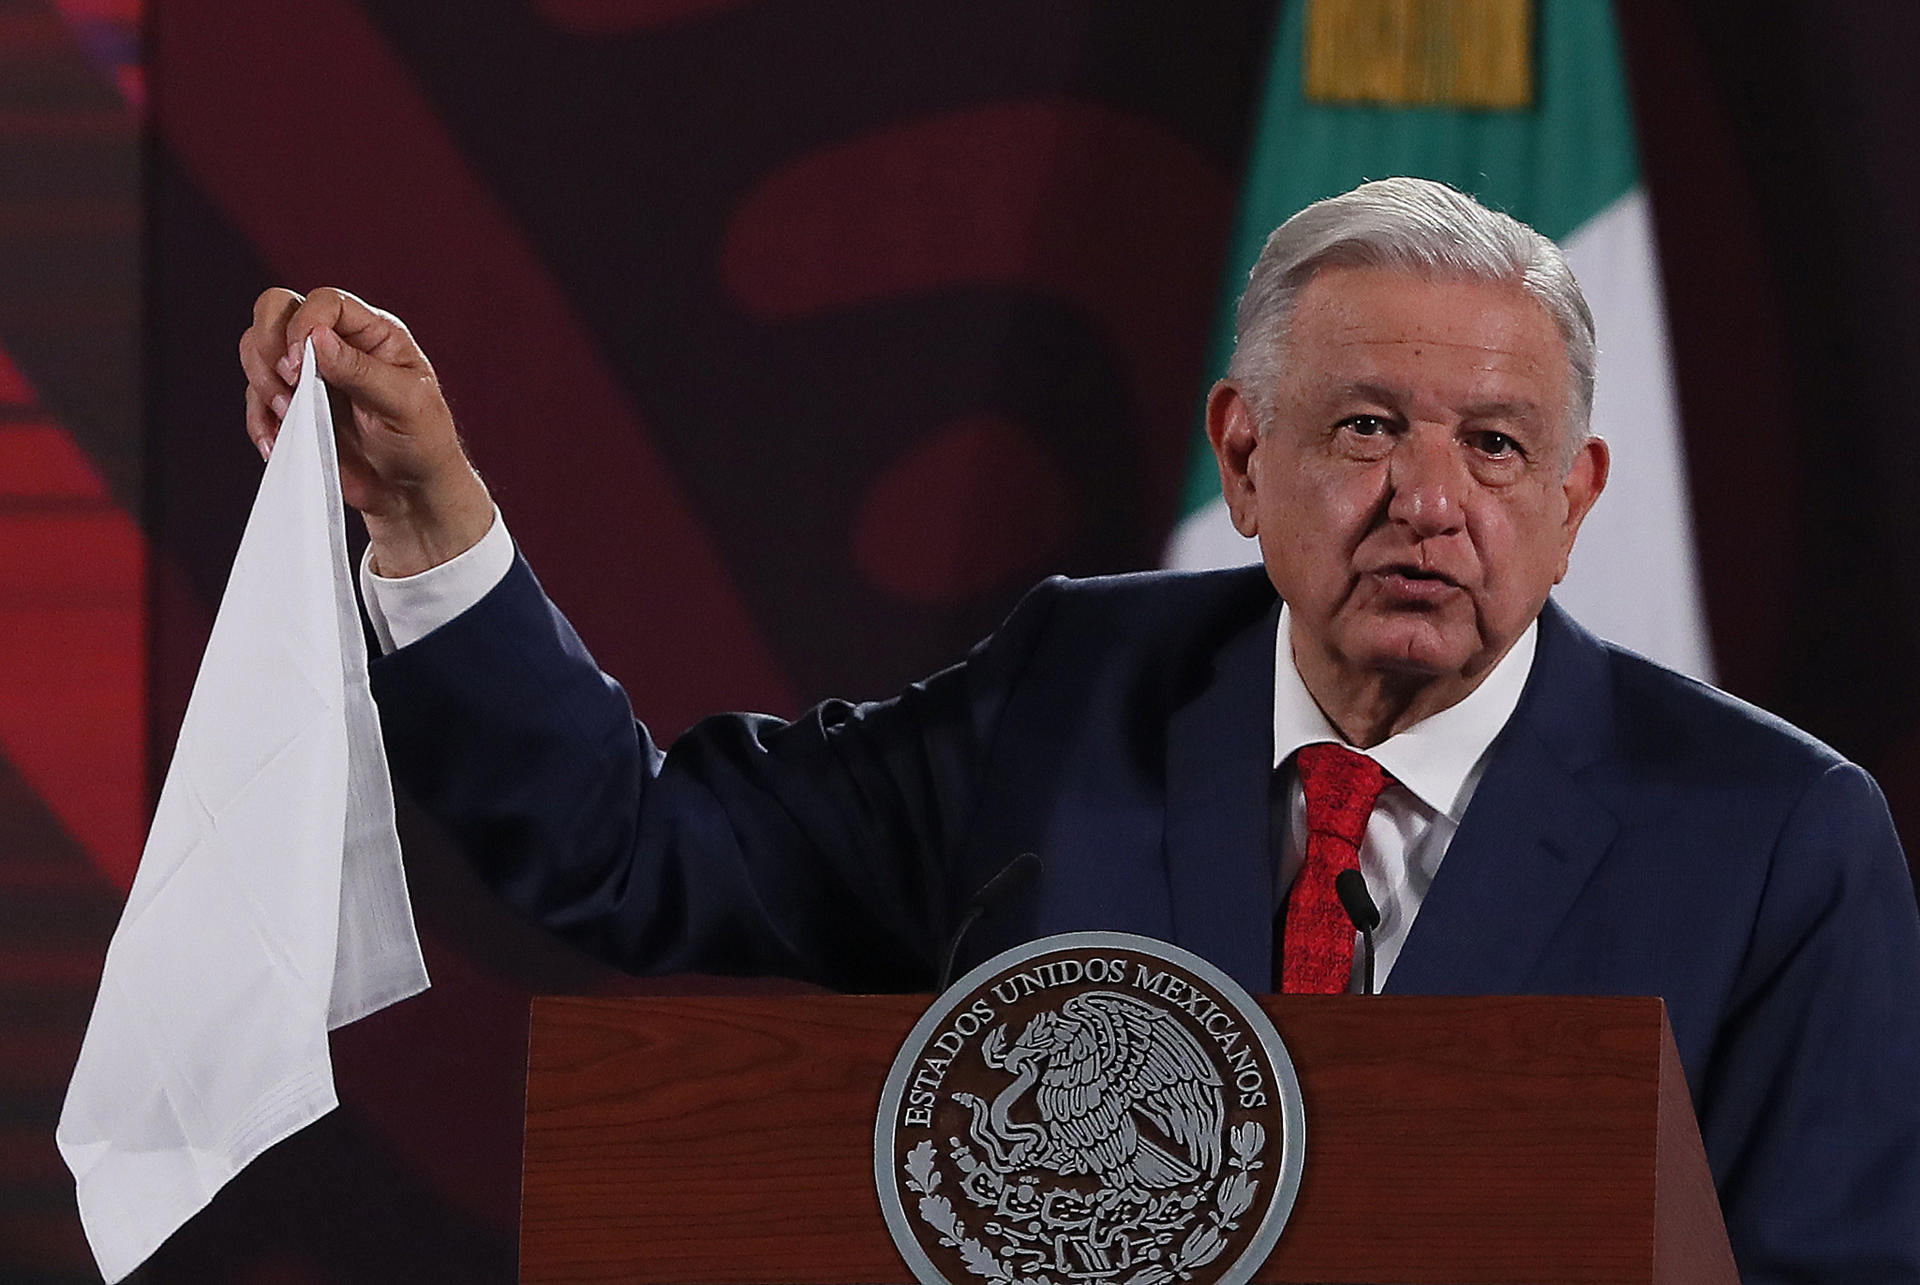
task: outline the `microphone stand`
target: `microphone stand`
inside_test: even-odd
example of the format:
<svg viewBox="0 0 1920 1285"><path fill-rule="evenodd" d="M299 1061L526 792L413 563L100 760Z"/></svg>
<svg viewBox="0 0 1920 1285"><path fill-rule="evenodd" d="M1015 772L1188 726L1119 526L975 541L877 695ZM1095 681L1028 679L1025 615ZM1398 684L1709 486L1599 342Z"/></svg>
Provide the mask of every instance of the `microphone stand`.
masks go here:
<svg viewBox="0 0 1920 1285"><path fill-rule="evenodd" d="M1369 893L1363 875L1356 867L1339 872L1335 880L1336 892L1354 927L1361 934L1363 943L1363 995L1374 995L1375 957L1374 933L1381 921L1381 916Z"/></svg>

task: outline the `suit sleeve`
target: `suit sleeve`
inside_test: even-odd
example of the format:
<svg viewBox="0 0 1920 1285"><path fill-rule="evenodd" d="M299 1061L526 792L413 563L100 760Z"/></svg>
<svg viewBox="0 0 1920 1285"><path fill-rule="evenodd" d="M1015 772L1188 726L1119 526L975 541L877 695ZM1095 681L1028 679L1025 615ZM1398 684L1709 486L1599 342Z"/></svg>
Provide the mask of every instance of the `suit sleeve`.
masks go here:
<svg viewBox="0 0 1920 1285"><path fill-rule="evenodd" d="M1920 1282L1920 926L1909 869L1880 791L1862 769L1843 763L1832 766L1807 789L1779 836L1739 982L1709 1065L1701 1126L1733 1243L1741 1249L1742 1278L1750 1285L1779 1282Z"/></svg>
<svg viewBox="0 0 1920 1285"><path fill-rule="evenodd" d="M373 663L373 683L396 780L455 836L486 881L506 898L588 952L634 972L696 971L793 976L846 990L906 990L929 986L956 895L954 855L972 819L982 767L999 717L1047 615L1045 589L1034 592L1003 628L962 662L882 703L822 703L791 723L752 714L704 719L664 752L635 718L622 689L600 669L520 559L506 577L479 605L421 640Z"/></svg>

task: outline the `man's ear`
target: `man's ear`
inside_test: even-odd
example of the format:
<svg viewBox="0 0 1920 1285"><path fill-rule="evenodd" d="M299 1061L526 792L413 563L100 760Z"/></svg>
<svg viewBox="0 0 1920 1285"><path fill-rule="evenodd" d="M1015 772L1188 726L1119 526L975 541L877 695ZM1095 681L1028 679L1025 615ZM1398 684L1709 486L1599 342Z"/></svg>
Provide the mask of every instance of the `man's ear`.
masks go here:
<svg viewBox="0 0 1920 1285"><path fill-rule="evenodd" d="M1223 379L1214 385L1209 394L1206 406L1206 429L1219 469L1223 495L1235 528L1242 536L1255 537L1258 528L1255 478L1252 469L1253 454L1259 439L1258 423L1252 407L1238 386Z"/></svg>
<svg viewBox="0 0 1920 1285"><path fill-rule="evenodd" d="M1610 470L1610 450L1605 441L1597 436L1589 436L1582 443L1561 485L1568 506L1563 528L1563 547L1555 583L1559 583L1567 573L1571 553L1579 528L1604 489Z"/></svg>

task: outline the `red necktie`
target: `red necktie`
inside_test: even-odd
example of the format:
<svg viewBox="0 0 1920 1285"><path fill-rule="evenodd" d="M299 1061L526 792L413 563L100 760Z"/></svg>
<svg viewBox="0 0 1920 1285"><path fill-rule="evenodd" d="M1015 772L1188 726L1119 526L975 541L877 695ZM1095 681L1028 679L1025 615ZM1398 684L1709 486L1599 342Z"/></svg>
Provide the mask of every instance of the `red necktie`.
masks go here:
<svg viewBox="0 0 1920 1285"><path fill-rule="evenodd" d="M1305 859L1287 897L1282 938L1283 947L1278 989L1288 994L1344 994L1350 987L1355 928L1336 894L1335 879L1344 870L1358 867L1358 847L1379 794L1391 778L1373 759L1340 745L1321 743L1300 748L1294 762L1305 795L1308 835Z"/></svg>

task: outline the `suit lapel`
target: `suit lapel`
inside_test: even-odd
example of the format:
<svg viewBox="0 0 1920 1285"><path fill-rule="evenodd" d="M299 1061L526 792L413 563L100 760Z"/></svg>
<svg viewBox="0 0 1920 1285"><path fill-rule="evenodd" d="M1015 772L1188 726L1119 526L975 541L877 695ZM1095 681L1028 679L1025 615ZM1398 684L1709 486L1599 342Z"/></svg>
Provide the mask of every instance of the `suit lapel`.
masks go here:
<svg viewBox="0 0 1920 1285"><path fill-rule="evenodd" d="M1232 636L1216 655L1212 671L1196 696L1173 712L1168 730L1166 852L1175 942L1216 964L1251 991L1264 994L1271 985L1273 890L1268 831L1274 644L1278 605L1265 616Z"/></svg>
<svg viewBox="0 0 1920 1285"><path fill-rule="evenodd" d="M1395 993L1501 994L1521 991L1618 830L1619 821L1580 780L1577 773L1600 757L1610 740L1610 680L1603 648L1550 603L1541 618L1540 650L1519 707L1494 746L1493 757L1409 933L1385 989Z"/></svg>

